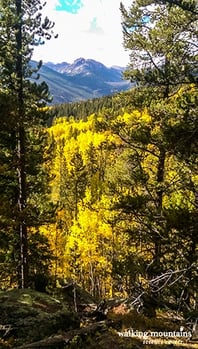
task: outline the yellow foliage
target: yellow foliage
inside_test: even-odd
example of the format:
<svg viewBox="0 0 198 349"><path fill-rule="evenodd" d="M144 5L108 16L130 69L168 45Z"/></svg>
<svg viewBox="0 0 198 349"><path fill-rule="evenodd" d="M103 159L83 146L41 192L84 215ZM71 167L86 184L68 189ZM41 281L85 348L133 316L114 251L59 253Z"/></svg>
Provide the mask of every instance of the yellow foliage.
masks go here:
<svg viewBox="0 0 198 349"><path fill-rule="evenodd" d="M117 119L117 121L124 121L126 124L131 125L129 124L134 124L137 122L140 124L148 124L150 123L152 119L150 115L149 116L148 111L147 109L143 109L142 111L136 110L134 110L130 113L126 113L126 111L121 117L120 115Z"/></svg>
<svg viewBox="0 0 198 349"><path fill-rule="evenodd" d="M65 278L71 278L80 283L94 294L112 295L114 281L112 276L113 258L119 263L124 264L128 256L142 259L146 263L152 262L155 249L154 231L161 231L157 219L166 210L175 207L193 209L194 193L186 188L183 182L189 177L197 184L198 180L196 175L189 172L188 166L176 158L166 146L162 129L164 120L160 113L160 104L155 111L151 116L146 108L142 110L133 110L129 113L110 118L109 122L103 115L90 115L86 121L82 120L59 118L48 131L55 143L53 160L50 170L53 177L51 184L52 196L58 207L57 214L57 223L46 228L44 233L49 236L54 250L61 257L56 271ZM138 213L129 206L126 214L120 209L112 209L113 205L119 204L120 197L126 200L131 198L131 205L140 205L140 209ZM97 126L97 122L110 125L102 131ZM161 149L164 148L164 163L160 164ZM78 159L83 170L79 169L79 174L74 159ZM177 96L173 96L173 103L185 90L178 90ZM167 126L179 121L171 118L167 122ZM67 206L73 204L75 208L75 214L71 215L70 210L74 209ZM147 215L153 219L152 225L146 221ZM145 200L144 208L141 208L141 200ZM70 193L73 184L75 193ZM79 194L83 186L83 195ZM172 103L171 96L167 103ZM137 279L142 277L138 273ZM118 136L121 132L123 137ZM109 187L111 183L113 190Z"/></svg>
<svg viewBox="0 0 198 349"><path fill-rule="evenodd" d="M78 220L73 223L66 243L65 258L67 260L68 272L73 269L72 276L79 272L71 257L71 254L77 262L77 266L80 261L80 271L89 288L89 280L91 277L95 278L100 275L101 282L105 282L107 291L110 293L111 285L106 284L106 275L103 279L103 274L111 276L111 258L110 258L112 247L112 229L108 224L104 222L104 212L97 207L97 211L91 210L81 205L78 215ZM92 273L90 270L91 266Z"/></svg>

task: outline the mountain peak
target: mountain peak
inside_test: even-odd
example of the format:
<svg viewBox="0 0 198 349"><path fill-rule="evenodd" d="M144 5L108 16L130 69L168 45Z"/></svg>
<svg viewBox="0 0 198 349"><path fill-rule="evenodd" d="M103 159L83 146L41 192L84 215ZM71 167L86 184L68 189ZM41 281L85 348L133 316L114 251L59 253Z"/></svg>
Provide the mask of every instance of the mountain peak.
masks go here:
<svg viewBox="0 0 198 349"><path fill-rule="evenodd" d="M97 75L100 71L103 74L107 74L108 72L108 68L103 64L92 59L86 59L81 57L79 58L78 58L72 63L68 65L69 64L65 64L64 68L62 65L61 70L58 71L65 74L67 73L71 76L88 75L95 75L97 72Z"/></svg>
<svg viewBox="0 0 198 349"><path fill-rule="evenodd" d="M43 68L41 72L41 77L43 71L43 75L50 88L51 92L54 96L54 102L57 103L57 102L70 101L94 98L115 93L119 91L128 90L131 85L129 81L123 80L122 75L124 68L116 67L108 68L103 64L92 59L87 59L80 57L70 64L65 62L55 64L51 63L44 64ZM45 67L49 68L51 72L45 70ZM72 95L73 96L69 97L69 89ZM49 74L52 78L52 80L48 79ZM59 85L56 85L56 80Z"/></svg>
<svg viewBox="0 0 198 349"><path fill-rule="evenodd" d="M75 59L73 63L71 64L79 65L83 64L87 61L83 58L82 57Z"/></svg>

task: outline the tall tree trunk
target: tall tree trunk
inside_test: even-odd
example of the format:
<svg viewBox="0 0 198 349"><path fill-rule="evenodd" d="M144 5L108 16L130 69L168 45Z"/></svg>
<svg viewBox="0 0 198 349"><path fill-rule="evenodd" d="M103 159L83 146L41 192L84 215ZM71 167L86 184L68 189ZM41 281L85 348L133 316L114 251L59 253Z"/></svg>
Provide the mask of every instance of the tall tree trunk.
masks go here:
<svg viewBox="0 0 198 349"><path fill-rule="evenodd" d="M157 171L157 177L156 179L158 188L157 189L157 215L158 223L159 227L162 223L163 217L162 209L163 211L163 186L165 166L166 152L166 151L162 144L159 148L159 159ZM160 268L161 246L161 237L159 232L157 232L155 238L155 247L154 264L154 268L157 273L159 273L161 268ZM163 99L167 99L169 96L170 84L169 77L170 63L169 59L165 56L165 88L164 92Z"/></svg>
<svg viewBox="0 0 198 349"><path fill-rule="evenodd" d="M190 234L191 239L187 258L187 265L189 269L188 272L188 277L189 281L186 288L186 297L185 301L188 306L192 306L197 311L198 303L197 291L198 285L198 277L194 270L197 262L197 257L198 235L198 223L197 219L198 211L198 191L196 188L195 184L191 181L192 190L194 194L195 198L194 203L194 209L192 213L191 211L191 220L190 225L188 228L188 230ZM195 266L192 268L193 264Z"/></svg>
<svg viewBox="0 0 198 349"><path fill-rule="evenodd" d="M18 186L18 209L19 213L18 222L18 227L20 243L20 259L19 286L21 288L27 287L28 280L27 245L27 228L25 216L26 200L26 169L25 171L26 163L25 145L26 141L24 123L24 118L25 114L24 110L23 81L23 71L22 48L22 0L15 0L17 16L16 45L17 52L16 61L17 88L17 116L18 120L17 125L18 125L17 132L17 158L18 160L17 164Z"/></svg>
<svg viewBox="0 0 198 349"><path fill-rule="evenodd" d="M162 219L163 195L163 189L162 187L164 179L165 161L166 153L165 149L161 148L160 150L158 166L157 173L157 186L158 184L157 193L157 215L158 225L160 226L162 223ZM155 246L154 251L154 268L156 273L159 273L161 268L160 267L161 247L161 241L160 230L159 228L157 233L156 231L156 235L154 238L154 242Z"/></svg>
<svg viewBox="0 0 198 349"><path fill-rule="evenodd" d="M22 126L18 131L18 142L17 146L18 164L17 173L18 171L18 201L19 219L19 223L18 230L19 228L20 248L20 265L19 286L21 288L26 288L28 281L28 271L27 254L28 256L27 249L27 228L25 215L26 203L26 183L25 160L25 132Z"/></svg>

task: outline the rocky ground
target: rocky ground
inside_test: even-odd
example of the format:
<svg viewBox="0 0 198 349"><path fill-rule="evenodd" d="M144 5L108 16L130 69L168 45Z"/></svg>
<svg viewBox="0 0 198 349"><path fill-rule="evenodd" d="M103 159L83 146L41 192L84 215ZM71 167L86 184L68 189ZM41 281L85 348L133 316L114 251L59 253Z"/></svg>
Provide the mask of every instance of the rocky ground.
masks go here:
<svg viewBox="0 0 198 349"><path fill-rule="evenodd" d="M71 284L61 289L56 290L52 295L44 293L40 293L30 289L24 290L13 290L0 292L0 349L10 348L23 349L37 348L56 349L97 349L131 349L153 349L172 348L183 349L198 348L198 338L192 333L192 329L186 324L182 315L170 310L157 311L157 316L152 318L139 314L128 306L127 302L120 300L113 300L103 303L98 306L93 298L89 294L78 287ZM169 333L169 337L165 334Z"/></svg>

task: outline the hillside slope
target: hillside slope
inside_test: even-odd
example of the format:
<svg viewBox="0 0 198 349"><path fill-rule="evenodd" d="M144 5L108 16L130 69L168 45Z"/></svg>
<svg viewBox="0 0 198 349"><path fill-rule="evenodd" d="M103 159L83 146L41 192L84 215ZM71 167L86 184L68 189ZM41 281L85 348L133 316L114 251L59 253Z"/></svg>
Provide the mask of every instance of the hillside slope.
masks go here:
<svg viewBox="0 0 198 349"><path fill-rule="evenodd" d="M113 94L120 91L128 90L131 86L130 82L123 79L122 75L124 68L118 67L114 67L108 68L101 63L90 59L86 60L83 58L79 58L71 64L65 62L56 64L50 62L43 65L40 71L40 81L45 81L48 85L53 98L53 104L78 101L90 99Z"/></svg>

